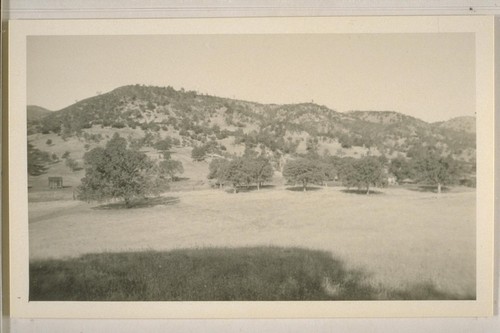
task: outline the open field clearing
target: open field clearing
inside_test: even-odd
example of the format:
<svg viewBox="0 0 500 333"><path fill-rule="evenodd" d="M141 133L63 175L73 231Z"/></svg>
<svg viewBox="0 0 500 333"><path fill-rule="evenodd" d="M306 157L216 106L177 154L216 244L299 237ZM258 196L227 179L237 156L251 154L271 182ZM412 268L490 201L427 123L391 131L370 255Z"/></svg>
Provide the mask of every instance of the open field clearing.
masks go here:
<svg viewBox="0 0 500 333"><path fill-rule="evenodd" d="M230 194L217 190L207 190L166 193L164 204L134 209L115 209L111 206L90 205L76 201L29 202L30 260L68 258L90 253L180 249L185 248L268 246L296 247L330 252L350 269L360 269L367 273L371 284L375 286L379 284L398 289L414 284L431 283L437 290L467 297L475 297L475 192L467 189L443 194L438 198L434 193L412 191L402 188L390 188L369 196L341 192L341 188L323 188L305 193L276 188L237 194Z"/></svg>

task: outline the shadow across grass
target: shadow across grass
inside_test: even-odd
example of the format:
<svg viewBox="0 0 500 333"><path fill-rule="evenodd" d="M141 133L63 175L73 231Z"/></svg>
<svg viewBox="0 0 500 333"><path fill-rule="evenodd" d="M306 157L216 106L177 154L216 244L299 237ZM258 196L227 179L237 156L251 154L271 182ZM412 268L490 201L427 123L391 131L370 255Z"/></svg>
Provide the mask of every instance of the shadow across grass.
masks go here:
<svg viewBox="0 0 500 333"><path fill-rule="evenodd" d="M436 193L437 193L437 186L433 185L415 185L413 186L405 186L405 188L411 191L421 192ZM451 188L450 187L442 186L441 188L441 192L444 193L450 192L451 190Z"/></svg>
<svg viewBox="0 0 500 333"><path fill-rule="evenodd" d="M244 186L238 187L238 193L242 193L249 192L257 191L259 190L257 186L255 185L251 185L247 186ZM275 188L277 186L273 185L262 185L261 187L260 185L260 190L271 189Z"/></svg>
<svg viewBox="0 0 500 333"><path fill-rule="evenodd" d="M304 190L302 186L295 186L291 187L287 187L286 190L290 191L299 192L304 192ZM322 187L312 186L306 186L306 192L309 191L317 191L322 189Z"/></svg>
<svg viewBox="0 0 500 333"><path fill-rule="evenodd" d="M301 300L366 300L389 299L455 299L457 295L450 295L436 290L432 285L421 288L402 290L394 290L372 287L368 281L369 275L364 271L347 269L343 262L333 257L329 252L294 248L266 247L250 247L246 248L216 248L184 249L162 252L158 251L91 254L71 259L34 261L30 263L30 301L242 301Z"/></svg>
<svg viewBox="0 0 500 333"><path fill-rule="evenodd" d="M97 210L111 210L126 209L143 208L147 208L156 206L161 205L173 205L179 203L180 199L177 197L170 196L168 197L160 197L146 198L135 200L131 203L131 206L127 207L124 202L111 203L98 206L91 208Z"/></svg>
<svg viewBox="0 0 500 333"><path fill-rule="evenodd" d="M191 178L185 177L183 177L175 176L173 180L173 181L177 182L190 180L189 179Z"/></svg>
<svg viewBox="0 0 500 333"><path fill-rule="evenodd" d="M384 194L384 192L370 189L370 190L369 194L366 193L368 192L364 189L360 190L361 189L344 189L340 192L351 194L364 195L378 195Z"/></svg>

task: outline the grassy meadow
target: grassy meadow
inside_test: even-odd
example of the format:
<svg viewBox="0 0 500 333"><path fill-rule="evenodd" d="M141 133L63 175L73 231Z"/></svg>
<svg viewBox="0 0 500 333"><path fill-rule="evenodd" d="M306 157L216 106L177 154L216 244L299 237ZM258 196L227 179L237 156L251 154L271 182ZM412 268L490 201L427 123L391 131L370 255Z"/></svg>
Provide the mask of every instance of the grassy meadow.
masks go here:
<svg viewBox="0 0 500 333"><path fill-rule="evenodd" d="M83 256L73 260L52 260L32 263L30 271L30 290L31 300L102 301L214 301L331 300L380 300L393 299L404 300L453 299L458 296L439 291L430 283L416 284L403 289L391 289L380 285L376 287L369 284L363 271L346 269L343 263L325 251L317 251L294 248L260 247L250 248L221 248L187 249L158 252L151 251L92 254Z"/></svg>
<svg viewBox="0 0 500 333"><path fill-rule="evenodd" d="M30 296L32 300L189 300L340 299L470 299L475 297L475 190L465 188L454 188L439 196L424 189L398 187L382 189L370 196L346 192L340 187L316 188L303 192L278 186L233 195L220 190L202 188L188 191L171 191L160 198L132 209L120 209L119 203L89 205L64 196L56 200L43 200L44 195L35 191L31 193L29 206Z"/></svg>

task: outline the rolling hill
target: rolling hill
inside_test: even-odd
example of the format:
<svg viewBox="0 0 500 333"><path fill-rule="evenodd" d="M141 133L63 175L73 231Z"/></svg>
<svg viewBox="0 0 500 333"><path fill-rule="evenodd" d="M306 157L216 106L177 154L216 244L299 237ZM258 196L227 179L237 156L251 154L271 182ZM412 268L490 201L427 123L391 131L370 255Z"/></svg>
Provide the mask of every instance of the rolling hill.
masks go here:
<svg viewBox="0 0 500 333"><path fill-rule="evenodd" d="M206 145L211 153L220 156L240 155L248 148L263 152L270 157L277 170L290 155L311 153L358 157L367 154L376 156L383 155L390 159L399 155L409 156L426 147L431 147L444 154L451 154L457 159L468 162L475 160L475 135L473 131L475 119L462 117L439 123L430 123L393 111L354 111L341 113L327 107L311 103L280 105L259 103L212 96L170 87L161 87L138 85L129 85L83 100L57 111L50 111L34 106L28 106L28 140L37 148L60 157L63 152L70 150L75 159L80 162L85 151L104 144L115 132L128 139L131 144L139 144L151 156L158 156L154 143L166 138L175 142L173 151L187 161L191 148ZM188 170L201 170L198 165L184 167ZM52 145L46 143L50 138ZM198 178L203 180L206 174Z"/></svg>
<svg viewBox="0 0 500 333"><path fill-rule="evenodd" d="M449 129L460 132L472 133L476 133L476 121L475 117L469 116L459 117L453 118L447 121L435 123L438 127L442 128Z"/></svg>
<svg viewBox="0 0 500 333"><path fill-rule="evenodd" d="M52 111L49 110L39 106L33 105L28 105L27 108L27 118L28 122L30 122L37 121L50 114Z"/></svg>

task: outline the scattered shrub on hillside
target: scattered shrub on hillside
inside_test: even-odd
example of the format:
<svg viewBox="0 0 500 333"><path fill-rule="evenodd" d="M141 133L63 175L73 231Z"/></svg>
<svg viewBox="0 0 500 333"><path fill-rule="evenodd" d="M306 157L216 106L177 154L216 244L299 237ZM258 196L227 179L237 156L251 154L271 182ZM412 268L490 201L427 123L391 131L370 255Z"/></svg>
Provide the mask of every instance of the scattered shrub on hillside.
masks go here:
<svg viewBox="0 0 500 333"><path fill-rule="evenodd" d="M50 146L51 144L52 146L52 142L53 143L51 139L47 139L46 144Z"/></svg>
<svg viewBox="0 0 500 333"><path fill-rule="evenodd" d="M134 139L133 137L129 137L128 142L129 140L129 146L131 149L138 150L142 149L143 145L143 141L139 139Z"/></svg>
<svg viewBox="0 0 500 333"><path fill-rule="evenodd" d="M191 154L192 159L195 161L202 161L205 159L207 151L207 147L205 145L201 145L203 146L193 147Z"/></svg>
<svg viewBox="0 0 500 333"><path fill-rule="evenodd" d="M76 171L80 169L79 164L76 162L77 161L69 157L67 158L66 159L65 164L72 172Z"/></svg>
<svg viewBox="0 0 500 333"><path fill-rule="evenodd" d="M166 138L158 141L154 144L154 148L160 151L167 151L171 149L172 145L172 140L168 137Z"/></svg>
<svg viewBox="0 0 500 333"><path fill-rule="evenodd" d="M171 153L168 151L161 151L161 158L165 160L167 160L171 159Z"/></svg>
<svg viewBox="0 0 500 333"><path fill-rule="evenodd" d="M140 144L141 146L145 146L152 147L157 140L157 139L159 136L159 134L157 133L153 133L149 131L146 131L143 138L140 139Z"/></svg>
<svg viewBox="0 0 500 333"><path fill-rule="evenodd" d="M165 179L169 181L173 181L177 179L177 176L183 173L184 169L182 163L179 161L173 160L169 158L159 162L159 177L163 179Z"/></svg>
<svg viewBox="0 0 500 333"><path fill-rule="evenodd" d="M41 119L40 123L41 127L41 129L40 129L43 134L56 133L56 134L60 133L61 129L61 121L53 115L49 115Z"/></svg>
<svg viewBox="0 0 500 333"><path fill-rule="evenodd" d="M126 125L122 122L120 122L116 121L118 122L113 122L111 126L111 127L119 129L124 128Z"/></svg>

